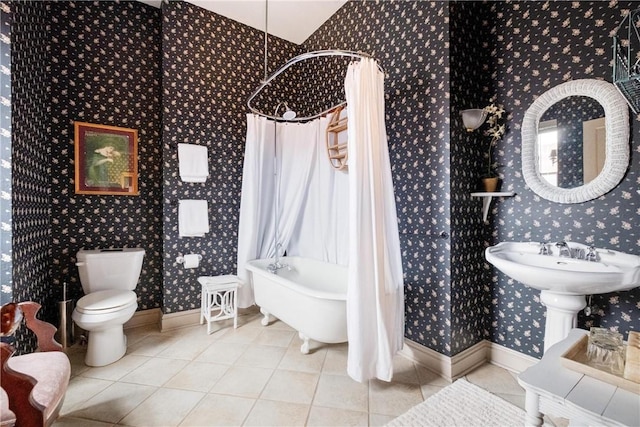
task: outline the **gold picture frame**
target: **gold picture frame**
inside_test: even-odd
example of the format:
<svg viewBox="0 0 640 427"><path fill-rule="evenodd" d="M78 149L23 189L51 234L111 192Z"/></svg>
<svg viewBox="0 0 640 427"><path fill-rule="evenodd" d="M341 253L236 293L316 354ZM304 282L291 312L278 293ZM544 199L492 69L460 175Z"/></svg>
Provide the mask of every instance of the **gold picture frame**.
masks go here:
<svg viewBox="0 0 640 427"><path fill-rule="evenodd" d="M74 125L75 137L75 194L112 195L139 195L138 184L138 131L134 129L80 122L75 121Z"/></svg>

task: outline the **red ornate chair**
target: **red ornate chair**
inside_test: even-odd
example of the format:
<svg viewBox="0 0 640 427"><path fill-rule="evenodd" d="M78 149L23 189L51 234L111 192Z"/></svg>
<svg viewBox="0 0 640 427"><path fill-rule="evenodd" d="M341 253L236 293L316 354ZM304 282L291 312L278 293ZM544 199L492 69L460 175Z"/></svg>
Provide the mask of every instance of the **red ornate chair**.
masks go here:
<svg viewBox="0 0 640 427"><path fill-rule="evenodd" d="M28 426L49 426L55 421L61 408L70 378L70 365L68 357L61 351L63 347L54 340L54 335L57 329L52 325L35 318L41 306L34 302L23 302L2 305L1 322L2 336L12 335L20 324L23 316L27 327L35 333L38 341L38 348L36 352L13 357L15 349L7 343L0 343L1 368L0 383L1 416L0 425Z"/></svg>

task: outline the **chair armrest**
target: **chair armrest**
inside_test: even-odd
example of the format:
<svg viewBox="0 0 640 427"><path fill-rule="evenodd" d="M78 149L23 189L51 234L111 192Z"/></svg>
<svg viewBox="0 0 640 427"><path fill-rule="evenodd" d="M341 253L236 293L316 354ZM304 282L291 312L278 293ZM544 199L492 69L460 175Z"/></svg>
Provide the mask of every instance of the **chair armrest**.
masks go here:
<svg viewBox="0 0 640 427"><path fill-rule="evenodd" d="M54 336L57 330L57 328L51 324L40 320L35 317L37 313L42 306L36 302L29 301L19 303L18 305L23 312L26 326L35 333L38 341L38 351L62 351L63 347L59 343L55 341Z"/></svg>

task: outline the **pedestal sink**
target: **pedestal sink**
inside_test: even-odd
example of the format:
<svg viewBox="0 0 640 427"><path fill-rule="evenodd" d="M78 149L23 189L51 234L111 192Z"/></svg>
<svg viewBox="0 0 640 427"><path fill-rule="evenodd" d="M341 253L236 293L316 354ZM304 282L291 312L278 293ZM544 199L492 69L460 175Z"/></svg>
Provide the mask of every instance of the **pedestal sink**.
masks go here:
<svg viewBox="0 0 640 427"><path fill-rule="evenodd" d="M510 277L528 286L541 291L541 300L548 310L545 325L544 348L545 352L551 345L564 339L572 328L576 327L577 313L586 306L585 295L598 294L630 290L640 285L640 257L608 249L593 248L580 243L568 242L565 252L568 256L559 257L560 250L553 244L545 244L530 242L503 242L486 249L485 256L488 262ZM585 260L590 252L594 261Z"/></svg>

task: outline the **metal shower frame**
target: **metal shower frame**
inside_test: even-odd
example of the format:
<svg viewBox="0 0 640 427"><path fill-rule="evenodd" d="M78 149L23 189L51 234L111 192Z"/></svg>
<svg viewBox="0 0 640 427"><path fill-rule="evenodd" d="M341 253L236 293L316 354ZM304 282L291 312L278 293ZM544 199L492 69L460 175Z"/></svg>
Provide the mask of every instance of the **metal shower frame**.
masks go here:
<svg viewBox="0 0 640 427"><path fill-rule="evenodd" d="M285 122L297 122L311 120L325 115L338 107L346 105L346 100L331 107L315 115L307 117L296 117L292 119L286 119L276 116L277 112L277 108L273 116L258 110L251 105L252 100L279 75L296 63L315 58L331 56L339 56L356 58L361 59L367 58L374 59L379 70L384 74L384 70L380 65L376 58L365 53L354 51L337 49L313 51L301 54L289 60L281 67L268 77L268 30L269 0L265 0L264 61L264 79L261 84L249 97L247 101L247 106L251 112L276 121Z"/></svg>
<svg viewBox="0 0 640 427"><path fill-rule="evenodd" d="M373 56L360 52L334 49L332 50L323 50L307 52L297 56L289 60L285 64L264 80L261 84L249 97L247 103L248 108L254 113L267 118L278 121L297 122L311 120L325 115L338 107L346 105L346 101L343 101L313 116L301 117L297 117L293 119L287 120L280 117L267 114L258 110L251 105L252 100L278 76L289 68L297 63L307 60L320 57L339 56L363 59L367 58L375 60L379 70L384 73L384 70Z"/></svg>

